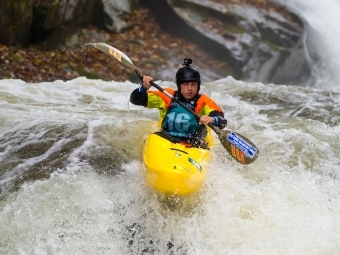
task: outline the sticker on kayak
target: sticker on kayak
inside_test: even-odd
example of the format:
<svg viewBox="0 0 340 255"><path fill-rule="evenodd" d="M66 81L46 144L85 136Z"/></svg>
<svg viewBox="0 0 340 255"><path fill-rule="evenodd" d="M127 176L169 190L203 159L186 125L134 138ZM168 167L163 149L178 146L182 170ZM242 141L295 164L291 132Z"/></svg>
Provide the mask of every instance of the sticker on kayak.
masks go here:
<svg viewBox="0 0 340 255"><path fill-rule="evenodd" d="M228 135L227 140L230 142L236 147L242 151L248 156L251 158L253 158L255 155L257 151L257 149L256 149L245 141L243 139L233 132L232 132Z"/></svg>
<svg viewBox="0 0 340 255"><path fill-rule="evenodd" d="M199 169L199 171L202 171L202 167L194 160L190 158L188 158L188 161L194 165L195 167Z"/></svg>

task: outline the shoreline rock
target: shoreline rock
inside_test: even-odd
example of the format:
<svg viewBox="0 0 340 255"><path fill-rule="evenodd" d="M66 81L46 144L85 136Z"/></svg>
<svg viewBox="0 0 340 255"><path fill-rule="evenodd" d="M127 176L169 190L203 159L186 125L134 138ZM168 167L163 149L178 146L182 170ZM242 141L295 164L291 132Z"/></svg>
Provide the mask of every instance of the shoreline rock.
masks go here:
<svg viewBox="0 0 340 255"><path fill-rule="evenodd" d="M135 82L140 82L133 71L97 50L93 48L83 48L84 44L94 42L104 42L113 46L126 53L140 70L145 74L151 75L158 79L173 81L176 71L180 67L184 57L193 57L194 64L200 71L205 82L228 76L230 69L227 63L216 60L201 48L187 40L172 36L162 30L147 8L140 8L138 12L134 11L131 16L131 21L134 25L131 29L123 31L118 34L108 33L93 26L88 26L69 37L61 50L43 51L34 46L23 49L11 46L0 45L0 63L3 67L0 71L0 79L21 79L27 82L51 82L57 80L68 80L83 76L94 79L122 81L129 80Z"/></svg>
<svg viewBox="0 0 340 255"><path fill-rule="evenodd" d="M124 0L132 5L124 8L120 13L114 8L119 17L128 21L120 23L120 33L114 33L98 28L105 17L101 17L96 26L88 25L78 30L74 24L81 23L85 20L91 20L91 13L88 8L91 5L97 15L103 12L103 7L108 5L98 0L86 0L88 5L85 10L86 16L77 22L57 28L47 39L25 49L0 45L0 62L4 67L0 72L0 78L19 78L29 82L52 81L58 79L68 80L81 76L106 80L127 80L136 81L134 74L129 70L93 49L85 49L83 45L90 42L105 42L123 51L146 73L163 80L172 80L184 57L194 58L194 65L200 69L203 80L210 81L229 76L247 81L284 84L288 82L295 83L303 82L311 73L305 56L301 39L304 23L295 15L291 13L284 7L265 0L183 0L163 1L143 0L138 1ZM51 28L56 27L57 20L52 17L43 26ZM34 8L49 8L46 1L35 2ZM60 50L43 51L46 45L59 45ZM54 13L57 7L55 6L45 13ZM80 3L75 0L72 11ZM71 16L58 18L60 20L71 19ZM69 34L60 45L60 40Z"/></svg>

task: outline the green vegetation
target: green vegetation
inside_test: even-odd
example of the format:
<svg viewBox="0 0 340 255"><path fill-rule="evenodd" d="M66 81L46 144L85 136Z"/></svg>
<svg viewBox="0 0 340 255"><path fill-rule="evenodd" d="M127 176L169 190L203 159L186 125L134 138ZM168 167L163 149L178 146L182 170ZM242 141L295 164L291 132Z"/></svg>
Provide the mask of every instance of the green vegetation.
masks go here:
<svg viewBox="0 0 340 255"><path fill-rule="evenodd" d="M105 80L104 78L94 73L89 72L82 68L75 68L75 72L76 70L80 76L84 76L89 79L100 79Z"/></svg>
<svg viewBox="0 0 340 255"><path fill-rule="evenodd" d="M22 60L22 57L20 55L16 54L12 54L11 57L13 60L18 61Z"/></svg>
<svg viewBox="0 0 340 255"><path fill-rule="evenodd" d="M228 22L224 22L224 24L225 30L232 33L237 34L247 33L247 31L242 25L235 23Z"/></svg>
<svg viewBox="0 0 340 255"><path fill-rule="evenodd" d="M262 44L263 43L268 46L268 47L274 51L279 51L279 47L278 45L267 40L262 40Z"/></svg>

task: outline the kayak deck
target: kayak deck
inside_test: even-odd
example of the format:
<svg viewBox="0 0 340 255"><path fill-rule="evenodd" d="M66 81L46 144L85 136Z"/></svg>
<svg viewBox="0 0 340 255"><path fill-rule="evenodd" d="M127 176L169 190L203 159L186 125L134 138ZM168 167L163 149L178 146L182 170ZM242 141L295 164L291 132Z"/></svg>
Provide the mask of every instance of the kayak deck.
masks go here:
<svg viewBox="0 0 340 255"><path fill-rule="evenodd" d="M201 164L209 160L210 151L206 149L189 147L179 143L174 143L163 137L153 133L148 136L145 142L143 152L143 161L145 168L145 173L148 184L157 191L169 195L187 195L196 192L202 185L205 175L205 170Z"/></svg>

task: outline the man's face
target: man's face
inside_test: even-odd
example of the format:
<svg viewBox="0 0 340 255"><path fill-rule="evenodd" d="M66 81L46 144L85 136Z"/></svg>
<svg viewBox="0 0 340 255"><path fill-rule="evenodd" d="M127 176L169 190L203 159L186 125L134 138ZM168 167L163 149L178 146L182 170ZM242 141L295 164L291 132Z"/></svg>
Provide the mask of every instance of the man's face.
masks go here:
<svg viewBox="0 0 340 255"><path fill-rule="evenodd" d="M180 86L181 93L185 99L191 99L197 94L198 90L198 83L196 82L184 82L186 83L182 83Z"/></svg>

